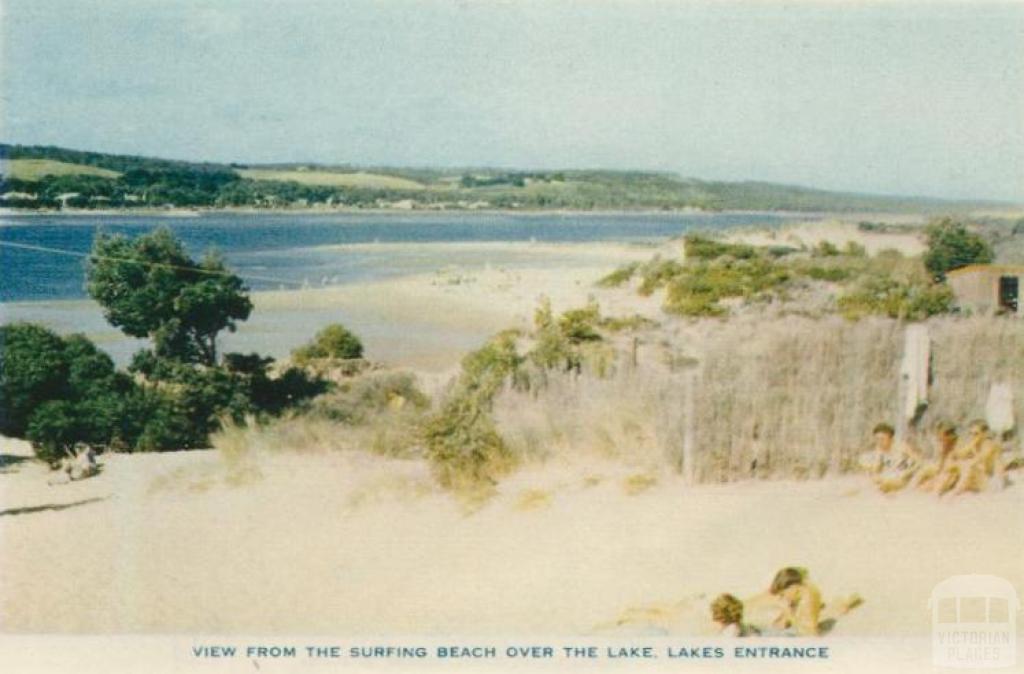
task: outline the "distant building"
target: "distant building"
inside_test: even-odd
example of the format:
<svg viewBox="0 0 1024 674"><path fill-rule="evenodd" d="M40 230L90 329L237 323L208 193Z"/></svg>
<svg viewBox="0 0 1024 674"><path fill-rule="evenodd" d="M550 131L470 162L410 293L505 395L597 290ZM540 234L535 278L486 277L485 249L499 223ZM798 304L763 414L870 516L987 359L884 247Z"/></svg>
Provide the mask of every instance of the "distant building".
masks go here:
<svg viewBox="0 0 1024 674"><path fill-rule="evenodd" d="M983 265L977 264L960 268L947 273L947 282L955 295L957 303L961 308L979 313L1003 312L1024 316L1024 305L1021 301L1021 290L1024 286L1024 265Z"/></svg>

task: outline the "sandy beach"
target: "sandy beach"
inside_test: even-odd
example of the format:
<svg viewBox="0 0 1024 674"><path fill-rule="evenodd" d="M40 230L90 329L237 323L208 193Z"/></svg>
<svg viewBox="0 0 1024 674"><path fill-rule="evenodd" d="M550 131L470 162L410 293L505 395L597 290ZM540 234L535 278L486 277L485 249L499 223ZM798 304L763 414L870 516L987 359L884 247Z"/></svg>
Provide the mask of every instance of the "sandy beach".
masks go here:
<svg viewBox="0 0 1024 674"><path fill-rule="evenodd" d="M1024 587L1024 492L1018 484L1000 492L941 499L919 492L882 496L865 477L845 475L805 481L746 479L728 483L691 485L662 458L650 461L653 411L670 403L618 405L605 386L550 417L606 409L609 428L619 424L616 456L565 450L592 439L585 432L543 460L530 460L498 483L489 499L474 502L440 487L424 458L390 458L364 451L305 447L305 452L264 445L233 454L217 450L102 456L99 477L59 486L24 441L0 439L0 630L12 645L30 634L267 635L297 634L354 639L543 639L714 639L708 603L722 591L746 598L765 592L778 568L794 565L808 568L827 604L857 593L865 603L840 619L822 644L882 644L920 663L931 630L928 596L937 582L960 573L987 573ZM225 340L227 350L260 350L282 357L325 324L342 321L363 337L370 359L415 371L424 390L435 396L455 372L460 358L502 328L529 326L542 297L559 313L597 299L605 316L642 315L660 322L662 333L691 350L725 336L724 322L675 319L661 311L662 296L640 297L633 288L598 288L595 281L622 264L679 256L681 240L658 245L494 243L416 245L433 270L364 283L255 293L253 318ZM921 240L913 232L875 233L837 222L793 227L775 232L736 232L731 239L759 245L815 246L820 240L918 254ZM138 343L116 337L90 302L8 304L9 316L48 316L70 328L107 336L104 349L135 348ZM359 244L377 251L409 254L408 244ZM752 314L736 319L738 335L766 318ZM453 252L475 264L446 265Z"/></svg>
<svg viewBox="0 0 1024 674"><path fill-rule="evenodd" d="M627 610L674 603L678 609L656 625L672 635L709 634L706 601L723 590L747 597L765 589L776 569L793 564L807 566L826 596L861 593L866 603L839 621L836 636L914 636L928 631L927 595L937 582L958 572L981 570L1024 584L1020 535L1024 527L1021 489L941 501L923 493L883 497L858 477L808 482L753 482L687 488L675 474L663 473L645 490L628 490L629 467L595 462L527 468L500 485L497 496L475 511L434 487L424 464L354 453L297 455L264 453L229 464L215 451L153 455L108 455L100 477L71 485L48 486L45 468L29 462L5 466L0 493L0 617L4 632L133 633L263 633L502 636L521 635L600 635ZM28 453L23 443L3 441L4 460Z"/></svg>

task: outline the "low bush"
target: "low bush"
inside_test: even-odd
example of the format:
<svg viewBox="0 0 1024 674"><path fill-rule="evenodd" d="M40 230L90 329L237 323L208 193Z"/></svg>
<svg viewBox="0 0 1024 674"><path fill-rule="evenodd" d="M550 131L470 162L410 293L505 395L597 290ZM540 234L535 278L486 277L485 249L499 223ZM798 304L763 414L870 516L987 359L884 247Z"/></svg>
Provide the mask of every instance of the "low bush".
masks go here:
<svg viewBox="0 0 1024 674"><path fill-rule="evenodd" d="M421 410L426 409L430 403L429 398L417 387L415 378L412 374L404 372L376 372L362 375L337 386L330 392L315 399L309 409L312 415L349 425L357 425L367 423L376 416L387 412L406 408L406 406Z"/></svg>
<svg viewBox="0 0 1024 674"><path fill-rule="evenodd" d="M811 253L812 257L835 257L840 255L840 251L836 245L828 241L821 241L812 249Z"/></svg>
<svg viewBox="0 0 1024 674"><path fill-rule="evenodd" d="M335 359L346 360L363 358L363 346L358 337L342 325L338 324L332 324L320 330L310 343L293 351L292 358L297 365L302 365L317 359Z"/></svg>
<svg viewBox="0 0 1024 674"><path fill-rule="evenodd" d="M690 259L710 261L727 256L737 259L751 259L760 255L758 248L748 244L732 244L695 234L691 234L684 237L685 253L685 258Z"/></svg>
<svg viewBox="0 0 1024 674"><path fill-rule="evenodd" d="M642 279L637 292L643 296L649 296L656 290L664 286L683 271L685 265L675 260L664 260L658 256L641 266L638 271Z"/></svg>
<svg viewBox="0 0 1024 674"><path fill-rule="evenodd" d="M704 262L687 266L669 282L665 303L665 311L684 316L711 316L722 315L726 310L717 302L722 299L737 297L753 299L775 290L786 283L791 277L790 271L785 267L765 258L757 258L737 260L725 258L711 262Z"/></svg>
<svg viewBox="0 0 1024 674"><path fill-rule="evenodd" d="M922 320L930 316L947 313L951 310L954 298L949 288L942 284L905 282L891 277L866 277L853 289L839 298L837 304L841 314L850 319L856 319L869 315L880 315L912 321Z"/></svg>
<svg viewBox="0 0 1024 674"><path fill-rule="evenodd" d="M854 273L851 269L843 267L833 267L811 266L802 271L808 277L814 280L824 281L836 283L848 280Z"/></svg>
<svg viewBox="0 0 1024 674"><path fill-rule="evenodd" d="M599 323L600 327L610 332L618 332L635 331L658 327L659 324L655 321L635 313L634 315L626 317L602 317Z"/></svg>
<svg viewBox="0 0 1024 674"><path fill-rule="evenodd" d="M498 335L479 350L470 354L463 360L462 371L451 393L442 405L441 410L428 421L424 431L427 455L441 485L447 488L474 488L494 483L503 474L512 468L515 462L513 456L497 431L491 415L494 398L509 379L514 380L525 359L517 352L517 334L506 332Z"/></svg>
<svg viewBox="0 0 1024 674"><path fill-rule="evenodd" d="M148 397L151 418L147 423L139 450L189 449L209 446L209 435L220 428L223 418L240 424L248 416L259 418L279 415L286 410L300 405L327 390L328 383L295 367L289 367L276 377L271 377L269 371L274 359L252 354L225 354L223 367L197 367L192 364L161 358L146 349L137 353L129 369L145 378L145 387L153 394Z"/></svg>
<svg viewBox="0 0 1024 674"><path fill-rule="evenodd" d="M636 261L618 268L600 279L596 284L600 287L610 288L622 286L633 278L640 266Z"/></svg>

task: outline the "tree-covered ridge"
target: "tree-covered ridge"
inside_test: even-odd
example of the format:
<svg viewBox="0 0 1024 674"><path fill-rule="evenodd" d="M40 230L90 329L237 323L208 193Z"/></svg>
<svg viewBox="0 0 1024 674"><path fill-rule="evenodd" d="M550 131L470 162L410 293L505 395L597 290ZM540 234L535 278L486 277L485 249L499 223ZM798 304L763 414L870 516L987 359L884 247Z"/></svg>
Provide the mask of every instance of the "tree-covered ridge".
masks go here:
<svg viewBox="0 0 1024 674"><path fill-rule="evenodd" d="M484 209L651 210L737 210L933 212L968 211L994 203L843 193L773 183L704 181L656 171L566 170L518 170L499 168L414 168L284 163L255 165L194 162L71 150L66 148L0 144L2 206L30 209L83 208L242 207L268 209L307 208L373 208L449 210ZM45 162L53 163L49 173Z"/></svg>

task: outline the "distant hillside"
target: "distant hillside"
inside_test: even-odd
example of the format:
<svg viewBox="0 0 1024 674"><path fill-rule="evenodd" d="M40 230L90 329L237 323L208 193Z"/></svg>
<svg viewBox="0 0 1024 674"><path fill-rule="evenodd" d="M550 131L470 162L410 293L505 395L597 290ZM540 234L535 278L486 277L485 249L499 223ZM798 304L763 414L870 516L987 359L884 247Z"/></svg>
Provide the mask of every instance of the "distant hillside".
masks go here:
<svg viewBox="0 0 1024 674"><path fill-rule="evenodd" d="M115 179L121 176L118 172L83 164L70 163L49 159L11 159L3 173L8 174L13 178L28 181L38 181L48 176L77 175L92 175L104 178Z"/></svg>
<svg viewBox="0 0 1024 674"><path fill-rule="evenodd" d="M476 209L665 210L763 210L855 212L959 212L1000 206L1004 204L833 192L803 187L759 182L717 182L688 179L666 172L589 170L530 171L488 168L410 168L307 164L272 164L254 165L195 162L71 150L66 148L0 144L0 191L5 207L53 208L61 204L83 208L196 207L315 208L382 208L448 210Z"/></svg>
<svg viewBox="0 0 1024 674"><path fill-rule="evenodd" d="M284 182L292 181L307 185L395 190L418 190L424 187L421 183L397 176L377 173L357 172L345 172L322 170L313 170L303 167L296 169L271 169L257 168L236 170L242 177L254 180Z"/></svg>

